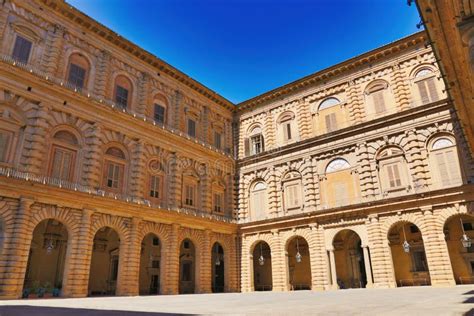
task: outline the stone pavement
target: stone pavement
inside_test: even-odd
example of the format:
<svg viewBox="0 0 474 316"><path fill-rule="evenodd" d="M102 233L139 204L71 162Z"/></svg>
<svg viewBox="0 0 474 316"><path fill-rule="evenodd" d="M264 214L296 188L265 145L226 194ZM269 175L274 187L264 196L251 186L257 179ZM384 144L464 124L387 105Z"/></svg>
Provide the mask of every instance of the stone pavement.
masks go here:
<svg viewBox="0 0 474 316"><path fill-rule="evenodd" d="M474 315L474 286L468 285L445 288L425 287L412 287L392 289L362 289L316 292L307 291L291 292L269 292L187 295L173 296L110 297L73 299L14 300L0 302L0 316L49 315L126 316L177 315L191 314L206 315L387 315Z"/></svg>

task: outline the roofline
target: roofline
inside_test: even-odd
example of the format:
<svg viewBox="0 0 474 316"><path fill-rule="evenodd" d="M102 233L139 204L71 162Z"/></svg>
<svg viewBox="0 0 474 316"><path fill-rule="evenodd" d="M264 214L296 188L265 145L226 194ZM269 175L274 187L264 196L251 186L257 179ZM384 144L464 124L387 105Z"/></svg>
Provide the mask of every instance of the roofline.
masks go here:
<svg viewBox="0 0 474 316"><path fill-rule="evenodd" d="M415 33L356 56L344 61L301 78L289 83L266 92L250 99L237 104L237 111L240 112L260 104L268 102L295 92L317 82L323 81L347 71L358 67L364 64L376 61L387 56L422 42L426 39L426 31L421 31L416 33Z"/></svg>
<svg viewBox="0 0 474 316"><path fill-rule="evenodd" d="M133 55L139 59L147 63L199 93L212 101L232 111L235 110L235 104L203 84L187 75L183 72L125 38L110 29L65 1L49 0L39 0L39 2L45 5L49 8L57 12L67 19L80 25L95 34Z"/></svg>

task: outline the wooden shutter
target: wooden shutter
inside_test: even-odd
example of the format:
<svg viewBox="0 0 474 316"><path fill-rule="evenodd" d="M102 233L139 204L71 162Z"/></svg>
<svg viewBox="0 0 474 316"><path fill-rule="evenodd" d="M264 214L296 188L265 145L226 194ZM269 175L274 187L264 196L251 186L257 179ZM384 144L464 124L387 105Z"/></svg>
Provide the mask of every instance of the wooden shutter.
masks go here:
<svg viewBox="0 0 474 316"><path fill-rule="evenodd" d="M0 162L6 162L7 158L7 154L9 142L9 135L5 133L1 133L0 131Z"/></svg>
<svg viewBox="0 0 474 316"><path fill-rule="evenodd" d="M437 165L438 169L439 181L441 181L440 185L445 186L446 186L450 184L450 180L447 163L446 164L444 152L440 151L435 153L435 158Z"/></svg>
<svg viewBox="0 0 474 316"><path fill-rule="evenodd" d="M386 90L382 90L374 92L373 91L372 95L375 113L378 114L384 113L386 109L385 107L384 92Z"/></svg>
<svg viewBox="0 0 474 316"><path fill-rule="evenodd" d="M245 156L249 156L250 154L250 140L247 138L245 138L244 141L244 154Z"/></svg>
<svg viewBox="0 0 474 316"><path fill-rule="evenodd" d="M292 137L291 132L291 124L292 123L288 122L284 124L285 128L285 130L284 134L285 140L291 140Z"/></svg>
<svg viewBox="0 0 474 316"><path fill-rule="evenodd" d="M108 182L109 164L111 164L107 161L104 162L103 171L102 186L107 187L108 187Z"/></svg>
<svg viewBox="0 0 474 316"><path fill-rule="evenodd" d="M60 178L61 174L62 153L58 148L54 148L53 151L53 156L52 167L51 176L54 178Z"/></svg>
<svg viewBox="0 0 474 316"><path fill-rule="evenodd" d="M402 186L401 185L401 180L400 175L399 168L397 164L388 164L390 165L386 165L386 170L388 183L390 188L394 188Z"/></svg>
<svg viewBox="0 0 474 316"><path fill-rule="evenodd" d="M336 130L337 129L337 125L336 114L334 113L330 113L332 114L325 115L325 120L327 132L331 132Z"/></svg>
<svg viewBox="0 0 474 316"><path fill-rule="evenodd" d="M264 139L262 135L259 135L261 147L261 151L259 152L264 152L265 148L264 150Z"/></svg>
<svg viewBox="0 0 474 316"><path fill-rule="evenodd" d="M14 47L12 57L17 60L23 63L28 63L28 61L32 45L32 43L28 40L20 36L17 36Z"/></svg>
<svg viewBox="0 0 474 316"><path fill-rule="evenodd" d="M436 87L435 78L436 77L433 77L426 80L425 80L427 85L428 91L430 96L431 102L435 102L435 101L439 100L438 92Z"/></svg>
<svg viewBox="0 0 474 316"><path fill-rule="evenodd" d="M335 205L338 206L344 205L348 203L347 185L344 183L334 183L333 187L334 189L334 197Z"/></svg>
<svg viewBox="0 0 474 316"><path fill-rule="evenodd" d="M429 96L426 88L425 81L426 80L421 80L423 81L419 81L416 83L420 96L421 100L421 104L425 104L429 102Z"/></svg>
<svg viewBox="0 0 474 316"><path fill-rule="evenodd" d="M457 154L455 148L451 148L451 149L446 150L445 155L447 163L447 169L449 172L451 185L460 183L461 181L461 176L460 171Z"/></svg>

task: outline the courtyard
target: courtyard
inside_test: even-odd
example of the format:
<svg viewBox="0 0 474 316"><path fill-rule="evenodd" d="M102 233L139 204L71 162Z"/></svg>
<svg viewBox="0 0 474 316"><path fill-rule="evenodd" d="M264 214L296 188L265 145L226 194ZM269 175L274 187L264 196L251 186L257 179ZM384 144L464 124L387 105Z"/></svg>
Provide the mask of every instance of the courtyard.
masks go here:
<svg viewBox="0 0 474 316"><path fill-rule="evenodd" d="M474 315L474 285L462 285L461 286L441 288L433 287L410 287L390 289L356 289L320 292L308 291L282 292L264 292L188 295L124 297L82 298L78 299L9 300L0 302L0 316L45 315L67 315L71 316L80 315L122 315L126 316L141 315L259 315L418 315Z"/></svg>

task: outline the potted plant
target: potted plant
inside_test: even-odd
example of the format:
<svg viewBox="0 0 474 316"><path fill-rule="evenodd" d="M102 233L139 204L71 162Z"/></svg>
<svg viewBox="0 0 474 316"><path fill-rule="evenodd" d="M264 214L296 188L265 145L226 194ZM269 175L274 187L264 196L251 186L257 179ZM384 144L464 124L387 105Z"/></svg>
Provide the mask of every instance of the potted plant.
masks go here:
<svg viewBox="0 0 474 316"><path fill-rule="evenodd" d="M52 293L53 289L52 284L49 282L45 282L43 286L44 290L44 295L42 296L47 297L52 297Z"/></svg>
<svg viewBox="0 0 474 316"><path fill-rule="evenodd" d="M52 293L53 297L59 297L60 295L61 290L62 286L62 284L63 283L60 282L56 283L54 289L53 287Z"/></svg>
<svg viewBox="0 0 474 316"><path fill-rule="evenodd" d="M37 298L38 296L38 292L40 288L40 284L39 281L34 281L32 284L30 291L29 298Z"/></svg>
<svg viewBox="0 0 474 316"><path fill-rule="evenodd" d="M31 290L28 288L24 288L22 294L22 298L25 299L29 297Z"/></svg>

